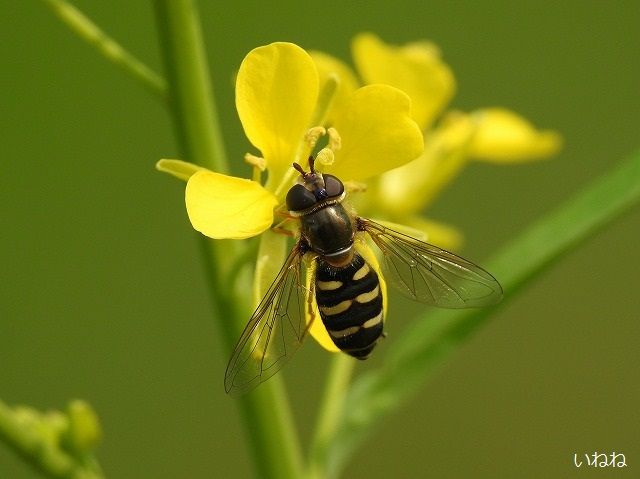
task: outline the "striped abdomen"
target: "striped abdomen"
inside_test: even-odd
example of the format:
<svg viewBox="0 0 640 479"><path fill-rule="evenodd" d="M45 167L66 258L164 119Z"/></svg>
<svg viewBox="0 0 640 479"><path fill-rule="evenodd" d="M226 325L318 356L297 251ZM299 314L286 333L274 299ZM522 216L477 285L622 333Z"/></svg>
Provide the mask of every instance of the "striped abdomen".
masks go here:
<svg viewBox="0 0 640 479"><path fill-rule="evenodd" d="M334 267L318 256L315 285L316 299L322 320L332 340L339 349L359 359L366 359L375 346L383 331L383 299L377 274L358 253L355 253L352 262L344 267Z"/></svg>

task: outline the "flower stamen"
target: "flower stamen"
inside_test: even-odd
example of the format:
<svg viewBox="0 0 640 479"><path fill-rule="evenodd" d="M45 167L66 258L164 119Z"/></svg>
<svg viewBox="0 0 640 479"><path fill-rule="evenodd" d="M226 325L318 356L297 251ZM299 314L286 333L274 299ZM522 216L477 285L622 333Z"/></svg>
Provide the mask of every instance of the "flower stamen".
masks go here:
<svg viewBox="0 0 640 479"><path fill-rule="evenodd" d="M341 137L336 129L331 126L327 131L329 138L329 143L328 147L333 151L338 151L341 147L342 142Z"/></svg>
<svg viewBox="0 0 640 479"><path fill-rule="evenodd" d="M267 167L267 163L265 159L249 153L246 153L244 157L245 162L253 166L258 168L261 172L265 171Z"/></svg>
<svg viewBox="0 0 640 479"><path fill-rule="evenodd" d="M252 179L260 184L261 178L261 173L265 171L267 167L267 163L265 159L249 153L246 153L244 157L245 162L253 166L253 170Z"/></svg>
<svg viewBox="0 0 640 479"><path fill-rule="evenodd" d="M333 151L328 147L321 149L316 156L316 161L324 166L328 166L333 164L335 159Z"/></svg>
<svg viewBox="0 0 640 479"><path fill-rule="evenodd" d="M305 135L304 140L312 151L315 147L319 138L325 135L327 131L324 127L320 126L314 126L307 131Z"/></svg>
<svg viewBox="0 0 640 479"><path fill-rule="evenodd" d="M315 158L317 162L324 166L329 166L333 164L335 159L335 152L341 148L341 138L338 132L335 128L331 127L327 131L329 138L328 145L319 151Z"/></svg>

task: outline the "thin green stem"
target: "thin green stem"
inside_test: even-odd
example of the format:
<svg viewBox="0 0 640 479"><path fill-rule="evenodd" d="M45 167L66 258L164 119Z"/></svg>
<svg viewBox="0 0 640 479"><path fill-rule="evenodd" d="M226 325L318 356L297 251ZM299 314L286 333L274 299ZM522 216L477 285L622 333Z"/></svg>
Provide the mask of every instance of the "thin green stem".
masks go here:
<svg viewBox="0 0 640 479"><path fill-rule="evenodd" d="M331 440L336 435L342 415L346 396L355 365L356 360L345 354L337 353L333 357L330 369L327 376L327 383L318 414L315 430L310 449L308 479L321 479L330 477L329 472L332 468L328 462L331 458L328 454Z"/></svg>
<svg viewBox="0 0 640 479"><path fill-rule="evenodd" d="M167 89L166 82L157 74L125 49L121 45L108 35L73 5L63 0L42 0L56 16L83 40L93 46L103 56L129 74L144 87L165 102L167 98Z"/></svg>
<svg viewBox="0 0 640 479"><path fill-rule="evenodd" d="M301 451L289 402L282 376L275 376L255 390L241 398L240 407L247 432L247 436L251 444L256 468L256 477L268 479L298 479L302 477L303 464Z"/></svg>
<svg viewBox="0 0 640 479"><path fill-rule="evenodd" d="M185 159L219 172L226 172L228 168L214 103L204 48L196 6L192 0L155 0L160 37L169 85L169 93L176 131ZM283 383L276 377L254 392L238 399L239 406L250 443L257 477L271 479L296 479L301 477L302 463L299 445ZM227 279L235 257L233 244L227 241L211 241L201 238L201 244L218 326L226 349L231 350L239 334L238 326L240 319L248 316L241 305L247 303L246 291L241 299Z"/></svg>

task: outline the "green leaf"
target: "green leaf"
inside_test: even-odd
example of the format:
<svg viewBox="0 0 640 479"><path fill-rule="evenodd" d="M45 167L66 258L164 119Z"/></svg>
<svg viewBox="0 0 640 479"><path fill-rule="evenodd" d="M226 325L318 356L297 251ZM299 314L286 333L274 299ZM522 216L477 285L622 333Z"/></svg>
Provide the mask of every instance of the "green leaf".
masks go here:
<svg viewBox="0 0 640 479"><path fill-rule="evenodd" d="M432 371L492 316L498 306L492 308L477 310L437 310L415 320L401 337L389 343L384 366L360 377L353 385L347 397L344 416L340 422L342 426L330 443L332 447L328 455L328 478L336 475L356 447L370 434L381 418L394 411L422 384ZM640 152L627 160L583 190L556 210L542 218L504 248L490 261L486 263L488 269L500 280L505 292L505 302L535 280L537 276L640 200Z"/></svg>

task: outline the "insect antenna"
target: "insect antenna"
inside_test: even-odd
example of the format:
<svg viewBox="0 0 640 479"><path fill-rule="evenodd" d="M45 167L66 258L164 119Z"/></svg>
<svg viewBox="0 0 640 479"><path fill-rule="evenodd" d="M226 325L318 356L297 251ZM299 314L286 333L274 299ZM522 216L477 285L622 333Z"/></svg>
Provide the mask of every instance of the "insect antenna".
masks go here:
<svg viewBox="0 0 640 479"><path fill-rule="evenodd" d="M308 158L309 168L310 166L310 172L305 172L305 171L302 167L302 166L295 162L292 164L293 168L297 170L303 177L303 178L307 179L308 176L316 174L315 173L314 165L315 161L315 159L311 154Z"/></svg>
<svg viewBox="0 0 640 479"><path fill-rule="evenodd" d="M292 165L294 169L296 169L305 179L308 174L308 173L304 171L304 170L298 163L294 162Z"/></svg>
<svg viewBox="0 0 640 479"><path fill-rule="evenodd" d="M313 174L315 173L314 166L315 159L311 154L308 159L308 161L310 168L310 173Z"/></svg>

